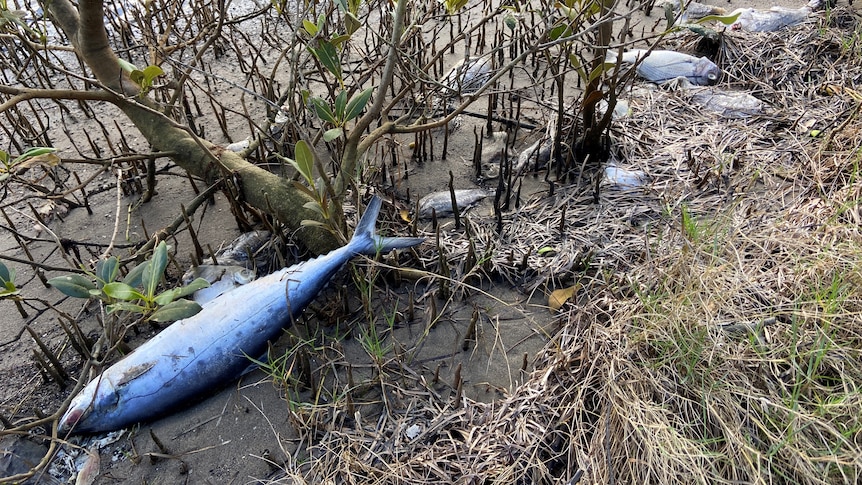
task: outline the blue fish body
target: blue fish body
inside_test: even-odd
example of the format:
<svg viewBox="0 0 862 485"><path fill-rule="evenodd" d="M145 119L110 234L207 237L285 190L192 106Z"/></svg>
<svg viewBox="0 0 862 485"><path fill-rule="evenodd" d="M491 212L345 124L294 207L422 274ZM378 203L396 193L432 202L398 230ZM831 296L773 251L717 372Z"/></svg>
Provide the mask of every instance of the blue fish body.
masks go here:
<svg viewBox="0 0 862 485"><path fill-rule="evenodd" d="M59 423L58 432L92 433L109 431L154 418L214 389L235 381L250 365L249 356L257 358L265 353L268 341L274 341L313 300L340 268L356 254L370 255L413 246L422 242L423 238L385 238L374 234L374 226L382 202L375 196L360 221L353 237L347 245L319 257L278 271L230 291L206 304L198 314L174 323L103 372L85 386L73 400Z"/></svg>

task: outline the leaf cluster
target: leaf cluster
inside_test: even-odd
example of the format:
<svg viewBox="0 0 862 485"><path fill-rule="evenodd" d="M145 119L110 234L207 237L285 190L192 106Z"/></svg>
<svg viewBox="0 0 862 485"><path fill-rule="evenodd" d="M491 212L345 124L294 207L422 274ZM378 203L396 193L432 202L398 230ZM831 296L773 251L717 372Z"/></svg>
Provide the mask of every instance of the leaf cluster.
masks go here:
<svg viewBox="0 0 862 485"><path fill-rule="evenodd" d="M210 286L209 282L199 277L186 286L157 292L160 283L163 279L168 260L167 244L163 241L158 244L151 258L134 267L124 278L120 279L119 259L113 256L98 262L94 272L86 272L87 276L79 274L70 274L51 278L48 283L66 295L74 298L95 299L105 302L109 313L124 311L141 315L145 320L153 322L168 322L187 318L199 312L201 308L199 304L184 298L198 290Z"/></svg>

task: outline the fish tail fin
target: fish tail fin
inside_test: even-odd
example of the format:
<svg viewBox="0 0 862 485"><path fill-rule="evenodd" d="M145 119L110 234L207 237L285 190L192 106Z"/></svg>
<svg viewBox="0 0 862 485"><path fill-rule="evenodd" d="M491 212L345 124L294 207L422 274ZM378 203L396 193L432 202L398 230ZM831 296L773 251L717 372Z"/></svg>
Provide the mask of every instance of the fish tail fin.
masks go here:
<svg viewBox="0 0 862 485"><path fill-rule="evenodd" d="M424 241L424 238L405 237L384 237L377 235L375 230L376 222L382 203L381 199L376 196L371 200L362 216L348 245L356 254L374 255L378 253L386 253L394 249L401 249L411 247L419 244Z"/></svg>

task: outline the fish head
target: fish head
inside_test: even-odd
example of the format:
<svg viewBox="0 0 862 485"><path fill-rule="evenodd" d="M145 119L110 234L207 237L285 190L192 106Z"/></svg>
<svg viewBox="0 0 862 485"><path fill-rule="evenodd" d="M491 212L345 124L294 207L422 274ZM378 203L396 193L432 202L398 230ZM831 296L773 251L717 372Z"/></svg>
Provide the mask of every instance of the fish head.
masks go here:
<svg viewBox="0 0 862 485"><path fill-rule="evenodd" d="M700 57L695 63L692 76L690 79L694 84L701 85L712 85L717 84L721 77L722 73L721 69L714 63L706 57Z"/></svg>
<svg viewBox="0 0 862 485"><path fill-rule="evenodd" d="M119 401L118 393L114 390L114 385L110 380L97 378L84 387L72 400L67 410L58 422L58 434L66 434L72 432L78 432L99 431L92 427L92 423L101 420L102 416L115 410Z"/></svg>

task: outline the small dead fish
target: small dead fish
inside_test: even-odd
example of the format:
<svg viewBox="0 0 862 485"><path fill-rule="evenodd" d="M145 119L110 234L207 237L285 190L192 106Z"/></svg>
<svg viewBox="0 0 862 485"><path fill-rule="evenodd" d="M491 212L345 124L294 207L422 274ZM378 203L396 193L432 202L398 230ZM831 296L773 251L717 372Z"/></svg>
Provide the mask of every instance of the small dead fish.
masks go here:
<svg viewBox="0 0 862 485"><path fill-rule="evenodd" d="M684 77L694 84L699 85L712 85L718 82L722 74L720 68L706 57L696 57L679 52L664 50L656 50L650 51L638 49L633 49L622 54L621 62L633 64L640 60L636 68L636 73L641 77L651 82L659 84L680 77ZM609 62L614 62L615 53L608 53Z"/></svg>
<svg viewBox="0 0 862 485"><path fill-rule="evenodd" d="M486 137L483 141L483 146L481 156L480 158L483 163L489 165L499 165L502 156L506 147L508 139L508 135L505 131L492 132L490 139Z"/></svg>
<svg viewBox="0 0 862 485"><path fill-rule="evenodd" d="M746 118L763 113L763 105L762 101L748 93L733 91L724 91L714 88L701 88L692 91L692 102L696 103L720 114L728 118Z"/></svg>
<svg viewBox="0 0 862 485"><path fill-rule="evenodd" d="M256 279L257 275L254 271L243 266L233 265L214 265L204 264L191 269L183 275L183 280L184 284L188 284L198 278L202 278L206 280L210 283L209 287L198 290L193 295L193 300L202 305L213 300L219 296L238 287L246 284Z"/></svg>
<svg viewBox="0 0 862 485"><path fill-rule="evenodd" d="M678 16L675 23L679 24L692 22L712 15L723 15L727 13L724 8L708 5L693 1L687 2L683 0L671 0L664 3L663 6L670 9L674 16Z"/></svg>
<svg viewBox="0 0 862 485"><path fill-rule="evenodd" d="M456 96L472 94L480 89L491 78L492 72L492 56L483 56L478 58L468 59L463 59L454 65L441 81L446 88L446 96Z"/></svg>
<svg viewBox="0 0 862 485"><path fill-rule="evenodd" d="M523 150L519 155L514 167L515 173L520 174L532 167L540 169L547 165L551 157L553 146L553 139L549 137L543 137L530 146Z"/></svg>
<svg viewBox="0 0 862 485"><path fill-rule="evenodd" d="M613 187L621 189L632 189L640 187L650 179L644 171L626 169L611 163L606 166L604 173L604 177Z"/></svg>
<svg viewBox="0 0 862 485"><path fill-rule="evenodd" d="M438 217L445 217L453 214L452 204L450 191L446 190L429 194L419 200L419 217L425 219L432 218L432 208ZM483 189L461 189L454 191L457 204L460 212L492 194Z"/></svg>
<svg viewBox="0 0 862 485"><path fill-rule="evenodd" d="M822 3L822 0L811 0L807 5L798 9L790 9L774 6L768 10L759 10L752 8L741 8L731 12L731 15L739 14L738 18L731 26L731 30L740 30L752 32L774 32L790 26L796 25L805 21L815 9L819 8Z"/></svg>
<svg viewBox="0 0 862 485"><path fill-rule="evenodd" d="M271 232L263 230L256 230L241 234L227 246L216 252L215 257L219 264L224 265L238 265L247 266L257 254L271 239Z"/></svg>

